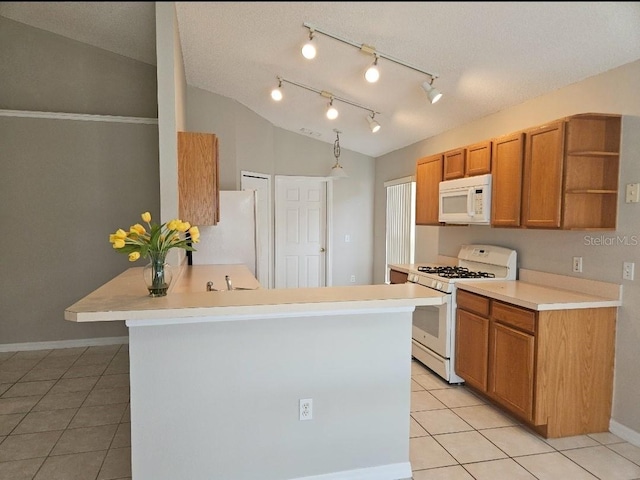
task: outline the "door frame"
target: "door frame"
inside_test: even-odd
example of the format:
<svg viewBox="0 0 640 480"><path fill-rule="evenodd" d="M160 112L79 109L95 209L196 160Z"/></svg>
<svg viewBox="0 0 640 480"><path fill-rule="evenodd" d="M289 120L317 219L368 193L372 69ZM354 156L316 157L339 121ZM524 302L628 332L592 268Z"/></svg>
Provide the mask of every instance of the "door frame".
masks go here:
<svg viewBox="0 0 640 480"><path fill-rule="evenodd" d="M278 194L278 190L284 181L306 181L311 180L326 183L326 196L325 215L326 219L325 232L325 286L332 286L332 263L333 235L333 177L302 176L275 175L275 179L273 221L275 234L274 237L274 273L277 269L278 255L278 248L277 229L275 229L275 219L278 208L277 202Z"/></svg>

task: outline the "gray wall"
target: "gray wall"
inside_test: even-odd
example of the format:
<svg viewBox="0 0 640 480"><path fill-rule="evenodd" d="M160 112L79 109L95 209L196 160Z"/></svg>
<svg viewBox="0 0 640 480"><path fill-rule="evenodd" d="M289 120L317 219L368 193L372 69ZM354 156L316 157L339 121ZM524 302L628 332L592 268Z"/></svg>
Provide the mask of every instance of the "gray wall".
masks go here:
<svg viewBox="0 0 640 480"><path fill-rule="evenodd" d="M115 123L61 119L8 117L0 116L0 221L6 228L0 239L1 260L0 265L0 345L128 335L124 324L76 324L63 320L64 309L130 266L126 256L115 253L108 241L109 233L138 222L140 213L147 210L157 215L159 211L158 136L156 125ZM146 117L156 117L156 84L154 67L0 17L0 109Z"/></svg>
<svg viewBox="0 0 640 480"><path fill-rule="evenodd" d="M558 274L623 284L623 305L618 312L613 413L613 420L622 426L640 433L640 417L637 412L640 401L640 383L636 381L638 361L640 357L640 278L637 273L635 281L622 280L622 261L633 261L640 268L640 242L640 221L640 204L625 204L623 195L619 195L618 226L617 231L601 232L544 231L527 229L502 229L480 226L419 227L422 232L428 232L417 246L416 258L433 257L434 252L455 257L461 244L470 243L497 244L517 250L519 267ZM376 159L376 174L374 279L379 281L384 278L384 181L414 173L416 158L513 132L572 114L590 112L623 114L620 183L621 190L628 183L640 183L640 90L637 86L637 80L640 76L640 60L500 112ZM583 256L583 274L572 273L572 256ZM608 245L595 246L597 241Z"/></svg>

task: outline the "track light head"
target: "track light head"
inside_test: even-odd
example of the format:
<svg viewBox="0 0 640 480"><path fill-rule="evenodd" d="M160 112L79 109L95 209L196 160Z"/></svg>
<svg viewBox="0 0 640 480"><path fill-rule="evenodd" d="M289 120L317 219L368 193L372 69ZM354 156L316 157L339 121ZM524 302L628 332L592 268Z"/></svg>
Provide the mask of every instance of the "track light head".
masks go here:
<svg viewBox="0 0 640 480"><path fill-rule="evenodd" d="M427 94L428 97L431 104L433 104L440 100L442 93L432 86L434 78L430 79L432 80L423 82L422 87Z"/></svg>
<svg viewBox="0 0 640 480"><path fill-rule="evenodd" d="M365 73L365 79L370 83L374 83L378 81L380 75L379 71L377 67L378 60L378 56L376 55L375 54L375 59L373 63L367 70Z"/></svg>
<svg viewBox="0 0 640 480"><path fill-rule="evenodd" d="M328 106L326 113L327 118L331 120L333 120L337 118L339 114L338 110L333 106L333 99L332 97Z"/></svg>
<svg viewBox="0 0 640 480"><path fill-rule="evenodd" d="M379 123L374 119L375 113L373 112L372 111L371 115L367 115L367 120L372 133L375 133L379 131L381 127Z"/></svg>
<svg viewBox="0 0 640 480"><path fill-rule="evenodd" d="M309 35L309 39L302 48L301 52L303 56L307 59L311 60L311 59L315 58L317 52L316 51L315 43L313 42L314 34L314 30L310 28Z"/></svg>
<svg viewBox="0 0 640 480"><path fill-rule="evenodd" d="M278 87L274 88L271 92L271 96L274 101L278 101L282 100L283 96L281 89L282 83L282 82L279 78L279 82Z"/></svg>

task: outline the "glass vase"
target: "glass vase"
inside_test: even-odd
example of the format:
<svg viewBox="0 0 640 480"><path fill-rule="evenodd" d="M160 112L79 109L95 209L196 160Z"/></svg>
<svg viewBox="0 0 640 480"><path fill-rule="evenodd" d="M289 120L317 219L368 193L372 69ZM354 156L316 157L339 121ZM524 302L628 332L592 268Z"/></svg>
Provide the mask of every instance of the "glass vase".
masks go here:
<svg viewBox="0 0 640 480"><path fill-rule="evenodd" d="M166 296L167 292L172 280L172 273L170 265L166 263L166 252L155 252L149 254L150 262L143 268L143 275L149 292L149 296L156 297Z"/></svg>

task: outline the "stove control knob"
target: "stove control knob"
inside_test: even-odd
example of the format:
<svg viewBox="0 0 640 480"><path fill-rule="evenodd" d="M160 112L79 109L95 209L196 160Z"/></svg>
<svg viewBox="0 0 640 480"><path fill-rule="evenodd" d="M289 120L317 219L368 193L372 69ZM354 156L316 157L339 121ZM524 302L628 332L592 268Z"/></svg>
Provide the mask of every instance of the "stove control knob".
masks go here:
<svg viewBox="0 0 640 480"><path fill-rule="evenodd" d="M443 286L441 282L437 282L436 288L440 290L441 290Z"/></svg>
<svg viewBox="0 0 640 480"><path fill-rule="evenodd" d="M432 288L437 288L437 283L439 283L435 280L432 280L431 285Z"/></svg>

